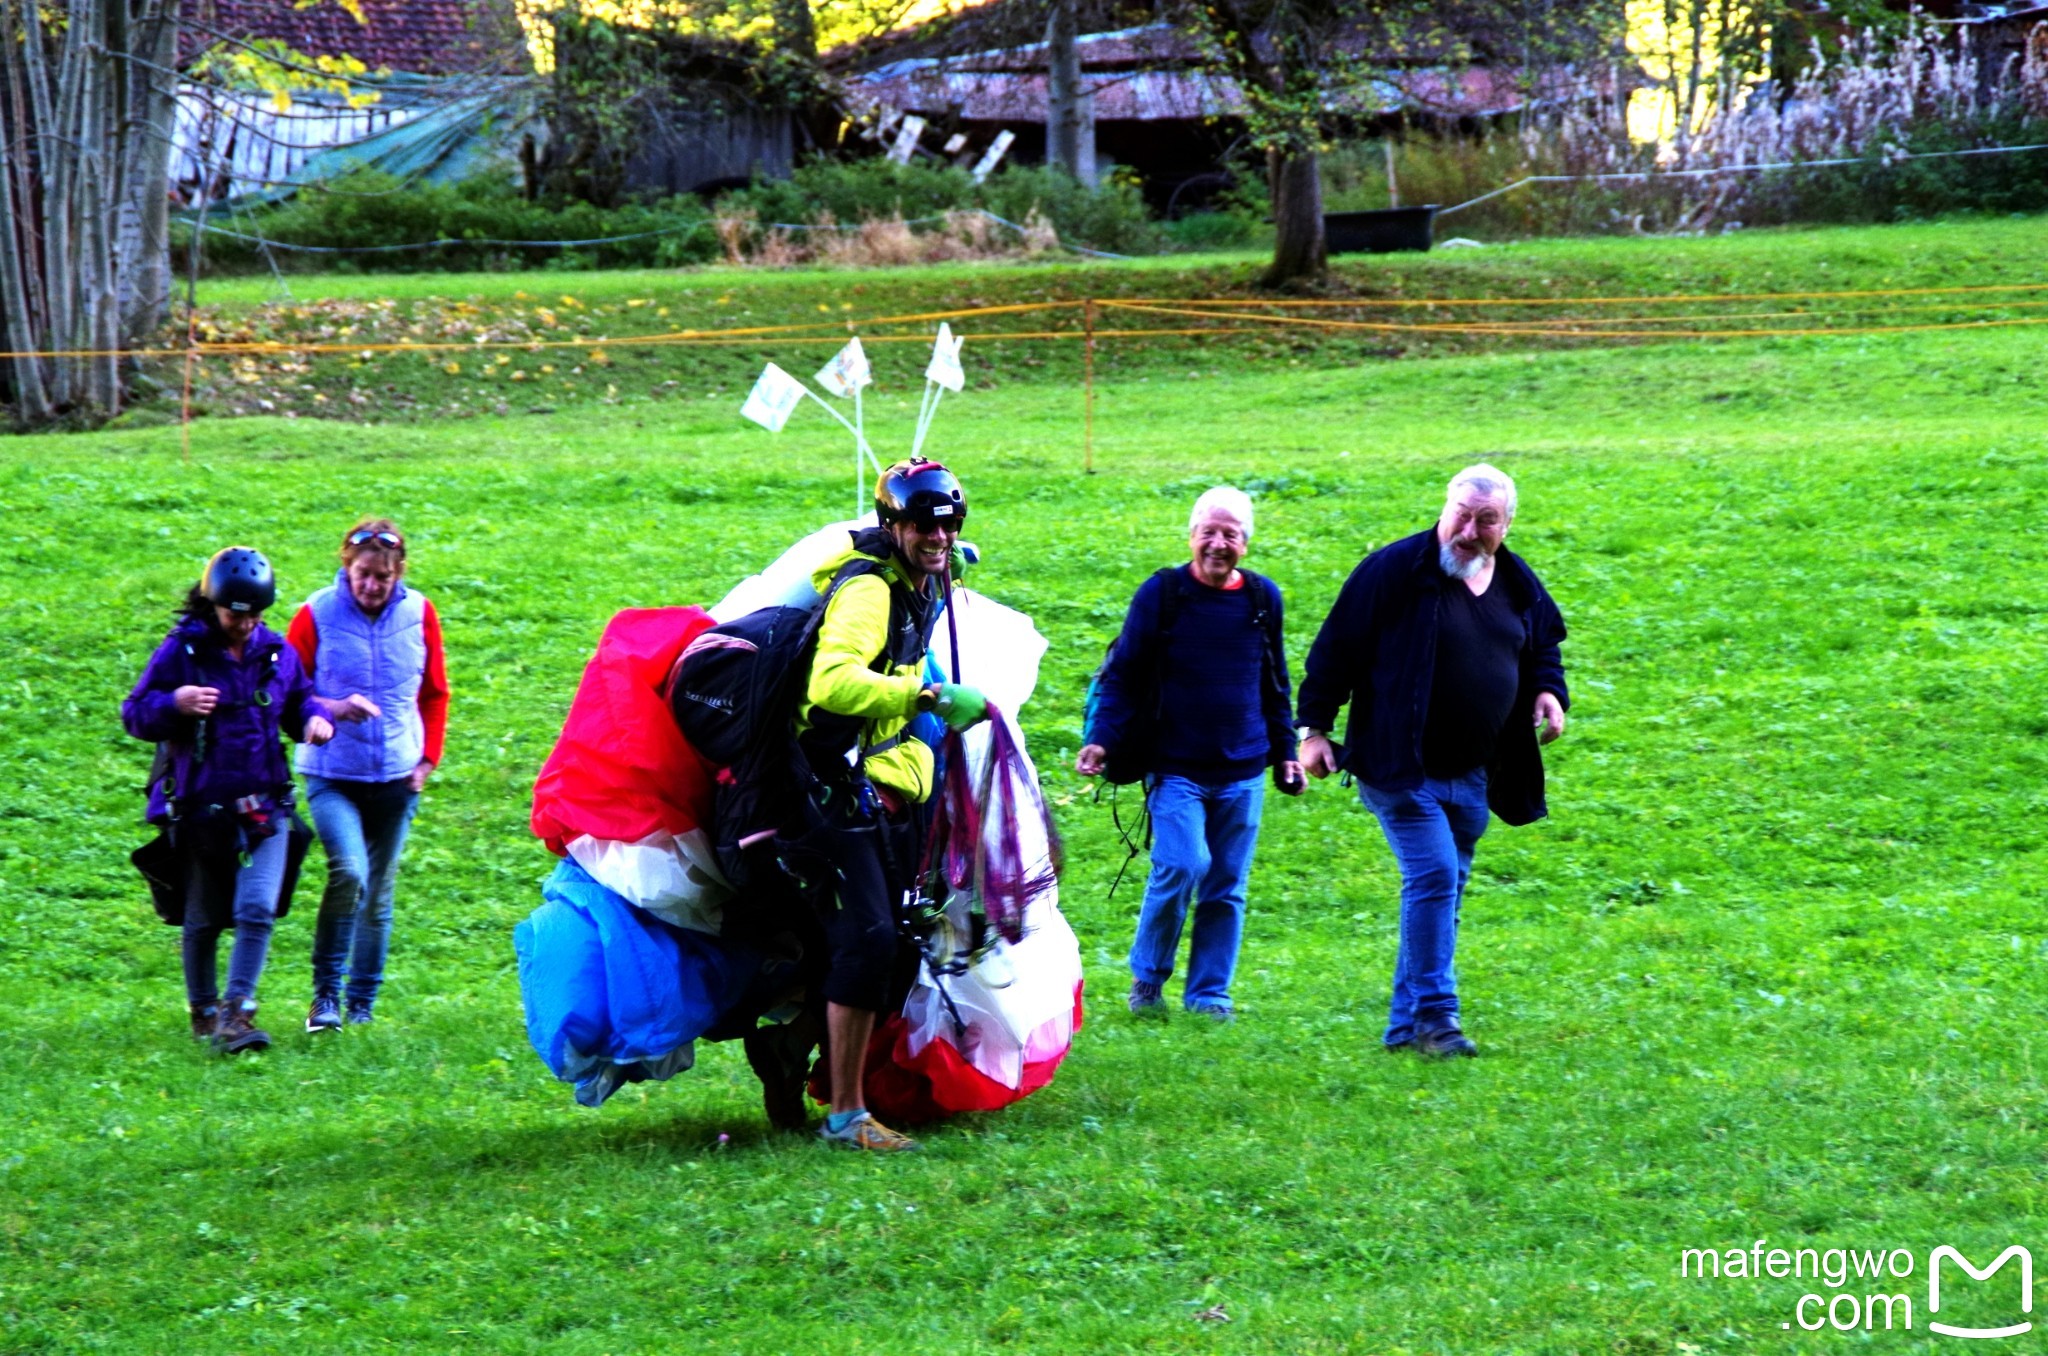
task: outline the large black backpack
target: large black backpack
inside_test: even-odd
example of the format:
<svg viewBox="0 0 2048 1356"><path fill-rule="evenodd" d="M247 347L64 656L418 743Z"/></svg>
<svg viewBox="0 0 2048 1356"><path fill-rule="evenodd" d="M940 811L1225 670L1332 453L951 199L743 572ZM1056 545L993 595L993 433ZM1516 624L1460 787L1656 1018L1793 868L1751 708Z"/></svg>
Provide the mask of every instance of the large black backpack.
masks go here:
<svg viewBox="0 0 2048 1356"><path fill-rule="evenodd" d="M853 537L861 555L843 565L818 601L809 607L768 607L703 632L685 648L671 674L666 695L673 716L694 749L721 768L712 838L721 871L742 892L767 893L784 874L803 875L788 858L792 839L818 827L817 791L821 782L812 759L828 763L833 752L852 751L858 759L881 750L860 745L860 720L814 712L812 733L801 746L794 730L826 608L846 581L884 569L889 544L873 529ZM898 630L896 590L892 590L892 643ZM887 646L875 665L886 666L894 656ZM925 639L921 626L915 642L921 655Z"/></svg>

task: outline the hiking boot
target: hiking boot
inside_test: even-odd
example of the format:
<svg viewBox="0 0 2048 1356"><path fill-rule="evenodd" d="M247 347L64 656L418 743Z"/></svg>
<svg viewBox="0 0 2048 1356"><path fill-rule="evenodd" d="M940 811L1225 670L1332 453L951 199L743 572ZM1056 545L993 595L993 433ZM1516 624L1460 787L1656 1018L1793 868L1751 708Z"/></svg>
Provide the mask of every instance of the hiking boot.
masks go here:
<svg viewBox="0 0 2048 1356"><path fill-rule="evenodd" d="M764 1110L770 1125L780 1131L801 1131L809 1125L806 1092L810 1043L807 1032L794 1031L795 1024L757 1028L743 1036L743 1048L748 1064L761 1083Z"/></svg>
<svg viewBox="0 0 2048 1356"><path fill-rule="evenodd" d="M1163 1018L1168 1014L1159 984L1138 980L1133 980L1127 1002L1129 1010L1133 1015Z"/></svg>
<svg viewBox="0 0 2048 1356"><path fill-rule="evenodd" d="M1414 1042L1415 1047L1425 1058L1438 1059L1476 1057L1479 1053L1475 1043L1465 1036L1460 1029L1453 1027L1434 1032L1418 1035Z"/></svg>
<svg viewBox="0 0 2048 1356"><path fill-rule="evenodd" d="M841 1130L833 1131L829 1119L819 1127L819 1138L829 1143L855 1149L880 1152L903 1152L920 1150L921 1145L912 1138L890 1129L864 1110L857 1113L852 1121Z"/></svg>
<svg viewBox="0 0 2048 1356"><path fill-rule="evenodd" d="M268 1033L254 1026L252 1018L258 1007L253 998L229 999L222 1005L218 1029L214 1039L221 1052L229 1055L266 1049L272 1043Z"/></svg>
<svg viewBox="0 0 2048 1356"><path fill-rule="evenodd" d="M204 1042L213 1040L218 1030L220 1011L220 1004L216 1001L200 1004L190 1004L190 1014L192 1034L195 1040Z"/></svg>
<svg viewBox="0 0 2048 1356"><path fill-rule="evenodd" d="M335 995L322 993L315 995L311 1003L304 1027L308 1033L337 1031L341 1028L343 1019L339 1002Z"/></svg>
<svg viewBox="0 0 2048 1356"><path fill-rule="evenodd" d="M350 998L347 1002L345 1020L347 1025L353 1026L370 1024L374 1020L373 1007L374 1000Z"/></svg>

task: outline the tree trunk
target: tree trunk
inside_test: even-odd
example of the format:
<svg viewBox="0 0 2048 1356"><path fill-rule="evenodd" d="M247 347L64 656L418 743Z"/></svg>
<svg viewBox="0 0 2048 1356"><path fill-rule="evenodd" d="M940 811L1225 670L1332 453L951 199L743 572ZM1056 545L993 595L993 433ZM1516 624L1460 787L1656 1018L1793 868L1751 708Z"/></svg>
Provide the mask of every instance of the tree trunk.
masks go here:
<svg viewBox="0 0 2048 1356"><path fill-rule="evenodd" d="M1269 179L1276 234L1273 262L1261 281L1262 287L1273 288L1320 277L1328 267L1318 157L1314 150L1293 152L1277 148L1269 152Z"/></svg>
<svg viewBox="0 0 2048 1356"><path fill-rule="evenodd" d="M71 0L60 10L44 10L31 0L0 0L0 236L0 324L8 350L30 355L9 360L16 421L34 427L69 415L93 423L119 413L124 363L115 354L135 347L162 322L169 286L167 196L178 0Z"/></svg>
<svg viewBox="0 0 2048 1356"><path fill-rule="evenodd" d="M809 0L772 0L772 19L778 47L783 51L814 62L818 54L815 24Z"/></svg>
<svg viewBox="0 0 2048 1356"><path fill-rule="evenodd" d="M167 319L172 277L169 234L169 173L176 106L176 79L168 73L174 67L180 0L146 0L133 47L140 59L131 69L129 103L135 124L129 143L118 262L123 290L121 328L124 335L137 338L154 333Z"/></svg>
<svg viewBox="0 0 2048 1356"><path fill-rule="evenodd" d="M1046 162L1063 169L1090 188L1096 186L1095 127L1091 92L1084 86L1077 48L1078 30L1078 6L1076 0L1051 0L1046 39L1048 72L1047 137Z"/></svg>

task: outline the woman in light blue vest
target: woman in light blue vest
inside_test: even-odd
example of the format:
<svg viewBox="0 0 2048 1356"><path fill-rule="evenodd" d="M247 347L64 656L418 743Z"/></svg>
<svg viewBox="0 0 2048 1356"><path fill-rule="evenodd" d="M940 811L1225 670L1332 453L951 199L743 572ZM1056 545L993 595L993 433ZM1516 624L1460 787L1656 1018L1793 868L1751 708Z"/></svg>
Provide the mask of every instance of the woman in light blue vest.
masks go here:
<svg viewBox="0 0 2048 1356"><path fill-rule="evenodd" d="M398 862L421 790L442 757L448 695L439 621L431 602L405 586L406 550L403 536L388 518L361 521L345 535L335 584L316 592L294 617L287 634L318 692L363 692L375 702L381 716L344 728L348 734L316 748L302 747L295 763L307 785L307 804L328 859L328 877L317 920L313 952L313 998L306 1022L307 1032L333 1031L371 1021L388 951Z"/></svg>

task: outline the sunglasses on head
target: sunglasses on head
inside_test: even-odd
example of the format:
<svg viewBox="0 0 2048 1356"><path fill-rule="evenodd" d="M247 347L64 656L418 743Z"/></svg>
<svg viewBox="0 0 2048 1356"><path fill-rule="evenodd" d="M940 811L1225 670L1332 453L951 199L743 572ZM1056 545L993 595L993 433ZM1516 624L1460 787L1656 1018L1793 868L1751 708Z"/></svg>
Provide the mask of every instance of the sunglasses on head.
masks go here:
<svg viewBox="0 0 2048 1356"><path fill-rule="evenodd" d="M403 550L403 539L395 533L389 531L364 529L351 533L347 543L352 546L360 546L373 541L395 550Z"/></svg>

